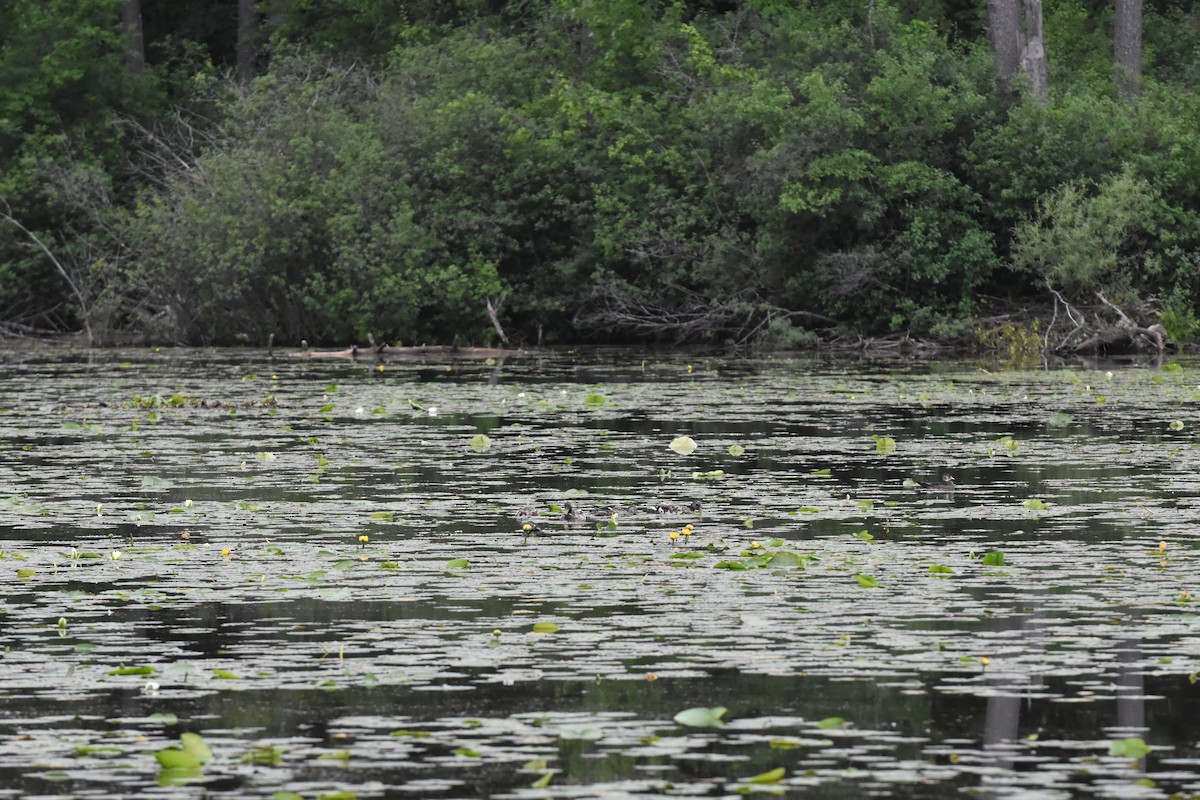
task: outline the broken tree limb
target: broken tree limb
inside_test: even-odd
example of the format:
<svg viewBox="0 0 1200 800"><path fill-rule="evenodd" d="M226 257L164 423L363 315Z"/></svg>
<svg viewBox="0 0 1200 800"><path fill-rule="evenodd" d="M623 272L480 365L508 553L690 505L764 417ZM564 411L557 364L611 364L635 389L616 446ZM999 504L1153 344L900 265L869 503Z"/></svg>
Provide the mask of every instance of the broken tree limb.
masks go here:
<svg viewBox="0 0 1200 800"><path fill-rule="evenodd" d="M493 326L501 342L507 346L509 344L509 340L502 327L498 318L499 312L503 304L502 298L494 304L490 296L486 301L487 310Z"/></svg>
<svg viewBox="0 0 1200 800"><path fill-rule="evenodd" d="M6 198L0 197L1 210L0 216L13 225L33 243L50 261L59 275L65 282L79 304L80 318L82 320L89 345L95 343L89 319L90 305L81 286L73 279L68 271L46 244L32 231L25 226L12 214L12 210Z"/></svg>
<svg viewBox="0 0 1200 800"><path fill-rule="evenodd" d="M1069 353L1080 355L1120 355L1150 353L1163 354L1166 349L1166 333L1161 324L1142 325L1128 312L1111 301L1100 291L1094 293L1100 305L1094 306L1086 313L1076 310L1061 293L1047 285L1055 300L1055 308L1044 339L1044 345L1048 352ZM1064 335L1055 348L1049 348L1050 332L1056 323L1059 304L1076 327Z"/></svg>

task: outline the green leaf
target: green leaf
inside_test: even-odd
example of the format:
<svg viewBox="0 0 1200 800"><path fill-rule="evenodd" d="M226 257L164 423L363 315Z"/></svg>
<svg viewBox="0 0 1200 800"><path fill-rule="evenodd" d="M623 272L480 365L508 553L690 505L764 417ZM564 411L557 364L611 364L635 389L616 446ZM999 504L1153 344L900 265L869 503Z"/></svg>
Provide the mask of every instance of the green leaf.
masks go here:
<svg viewBox="0 0 1200 800"><path fill-rule="evenodd" d="M554 776L554 771L548 771L537 780L530 784L531 788L543 789L549 785Z"/></svg>
<svg viewBox="0 0 1200 800"><path fill-rule="evenodd" d="M785 738L777 738L769 740L769 747L774 750L790 750L797 749L804 746L804 742L797 739Z"/></svg>
<svg viewBox="0 0 1200 800"><path fill-rule="evenodd" d="M1042 500L1035 498L1029 498L1022 502L1021 506L1027 509L1042 511L1048 510L1049 506Z"/></svg>
<svg viewBox="0 0 1200 800"><path fill-rule="evenodd" d="M480 453L485 452L492 446L492 439L485 434L480 433L473 436L470 441L470 445L472 449Z"/></svg>
<svg viewBox="0 0 1200 800"><path fill-rule="evenodd" d="M817 727L820 729L840 729L845 727L846 723L845 718L834 716L825 718L817 723Z"/></svg>
<svg viewBox="0 0 1200 800"><path fill-rule="evenodd" d="M953 574L953 569L947 565L935 564L928 568L929 573L937 575L948 575Z"/></svg>
<svg viewBox="0 0 1200 800"><path fill-rule="evenodd" d="M697 448L697 443L689 436L685 436L687 435L674 438L669 445L669 449L681 455L686 456L692 454Z"/></svg>
<svg viewBox="0 0 1200 800"><path fill-rule="evenodd" d="M1110 742L1109 749L1109 754L1115 756L1139 759L1150 753L1152 748L1141 738L1131 737Z"/></svg>
<svg viewBox="0 0 1200 800"><path fill-rule="evenodd" d="M782 767L779 767L742 780L742 782L753 784L776 784L781 782L786 774L786 770Z"/></svg>
<svg viewBox="0 0 1200 800"><path fill-rule="evenodd" d="M982 560L983 566L1003 566L1005 562L1005 558L1003 552L999 550L992 550L985 554Z"/></svg>
<svg viewBox="0 0 1200 800"><path fill-rule="evenodd" d="M601 393L594 393L587 396L584 401L585 405L596 407L597 406L602 406L606 403L606 399Z"/></svg>
<svg viewBox="0 0 1200 800"><path fill-rule="evenodd" d="M875 440L876 452L882 454L889 454L893 452L897 449L897 443L893 437L873 435L873 439Z"/></svg>
<svg viewBox="0 0 1200 800"><path fill-rule="evenodd" d="M193 732L186 732L181 734L180 739L181 747L184 752L191 755L197 759L200 764L204 764L210 762L213 756L212 751L200 735Z"/></svg>
<svg viewBox="0 0 1200 800"><path fill-rule="evenodd" d="M195 770L201 767L202 763L196 755L177 748L170 748L155 752L155 757L160 766L165 769L176 770Z"/></svg>
<svg viewBox="0 0 1200 800"><path fill-rule="evenodd" d="M214 677L221 679L238 679L239 676L227 670L219 668L215 668L212 670Z"/></svg>
<svg viewBox="0 0 1200 800"><path fill-rule="evenodd" d="M716 727L723 724L722 718L727 711L726 707L693 707L677 713L673 718L676 723L689 727Z"/></svg>
<svg viewBox="0 0 1200 800"><path fill-rule="evenodd" d="M728 452L731 456L736 457L741 457L745 452L745 448L739 445L735 444L728 447Z"/></svg>
<svg viewBox="0 0 1200 800"><path fill-rule="evenodd" d="M115 676L149 676L154 674L154 668L150 666L126 667L123 664L121 667L107 671L106 675Z"/></svg>
<svg viewBox="0 0 1200 800"><path fill-rule="evenodd" d="M1061 412L1058 412L1051 415L1047 421L1047 426L1055 428L1061 428L1069 426L1073 420L1073 416L1069 414Z"/></svg>
<svg viewBox="0 0 1200 800"><path fill-rule="evenodd" d="M544 621L535 623L534 624L532 629L534 633L543 634L553 634L560 630L560 625L553 622Z"/></svg>
<svg viewBox="0 0 1200 800"><path fill-rule="evenodd" d="M863 574L855 574L855 579L859 585L865 588L878 588L879 586L877 579L871 575Z"/></svg>
<svg viewBox="0 0 1200 800"><path fill-rule="evenodd" d="M776 551L770 555L767 561L766 566L774 568L807 567L808 558L790 551Z"/></svg>
<svg viewBox="0 0 1200 800"><path fill-rule="evenodd" d="M469 568L469 561L465 558L456 558L448 561L446 565L446 569L465 569Z"/></svg>
<svg viewBox="0 0 1200 800"><path fill-rule="evenodd" d="M702 472L695 472L691 473L691 478L699 480L717 480L725 477L725 472L721 470L712 470L714 471Z"/></svg>

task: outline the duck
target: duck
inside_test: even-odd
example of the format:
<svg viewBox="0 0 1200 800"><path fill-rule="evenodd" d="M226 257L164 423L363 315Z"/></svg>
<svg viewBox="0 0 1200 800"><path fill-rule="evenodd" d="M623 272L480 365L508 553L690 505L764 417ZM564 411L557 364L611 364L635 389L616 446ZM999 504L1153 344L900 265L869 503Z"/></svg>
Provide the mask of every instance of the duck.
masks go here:
<svg viewBox="0 0 1200 800"><path fill-rule="evenodd" d="M568 522L577 522L584 521L588 516L581 510L574 508L571 503L567 502L563 507L563 518Z"/></svg>
<svg viewBox="0 0 1200 800"><path fill-rule="evenodd" d="M655 508L656 512L663 514L681 514L698 512L701 508L701 504L697 501L691 501L686 504L678 504L664 501L657 504Z"/></svg>
<svg viewBox="0 0 1200 800"><path fill-rule="evenodd" d="M953 476L949 473L943 473L941 477L940 481L931 483L925 482L919 482L920 487L928 491L952 491L957 488L956 482Z"/></svg>
<svg viewBox="0 0 1200 800"><path fill-rule="evenodd" d="M520 519L539 517L539 510L533 506L526 506L517 510L516 514L517 518L522 518Z"/></svg>

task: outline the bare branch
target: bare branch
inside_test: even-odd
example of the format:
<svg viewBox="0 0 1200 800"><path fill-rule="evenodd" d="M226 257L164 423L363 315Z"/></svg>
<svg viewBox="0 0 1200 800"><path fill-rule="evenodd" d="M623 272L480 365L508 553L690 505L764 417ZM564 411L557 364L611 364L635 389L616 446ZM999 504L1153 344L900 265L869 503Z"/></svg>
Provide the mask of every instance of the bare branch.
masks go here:
<svg viewBox="0 0 1200 800"><path fill-rule="evenodd" d="M489 296L486 300L487 310L493 326L499 338L506 346L509 345L509 340L504 331L499 321L498 316L499 312L503 305L503 299L498 300L495 304Z"/></svg>
<svg viewBox="0 0 1200 800"><path fill-rule="evenodd" d="M90 344L93 340L92 330L88 319L89 303L81 286L71 277L70 273L49 247L32 231L22 224L12 213L12 209L6 198L0 196L0 204L4 205L0 212L0 216L16 227L20 231L48 258L69 288L79 304L84 327Z"/></svg>

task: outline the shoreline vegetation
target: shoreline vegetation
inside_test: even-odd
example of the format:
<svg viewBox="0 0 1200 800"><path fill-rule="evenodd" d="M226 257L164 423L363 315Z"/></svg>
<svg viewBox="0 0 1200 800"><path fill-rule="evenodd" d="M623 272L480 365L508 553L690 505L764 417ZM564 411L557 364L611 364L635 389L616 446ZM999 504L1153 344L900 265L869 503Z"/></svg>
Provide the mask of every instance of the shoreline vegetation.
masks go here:
<svg viewBox="0 0 1200 800"><path fill-rule="evenodd" d="M1200 327L1200 11L1179 2L835 2L806 7L770 2L588 3L391 3L375 0L184 1L167 10L126 0L16 1L0 42L0 339L79 333L88 344L222 345L313 342L321 350L423 342L512 349L569 343L729 347L760 350L891 349L1091 355L1163 352L1192 342Z"/></svg>

